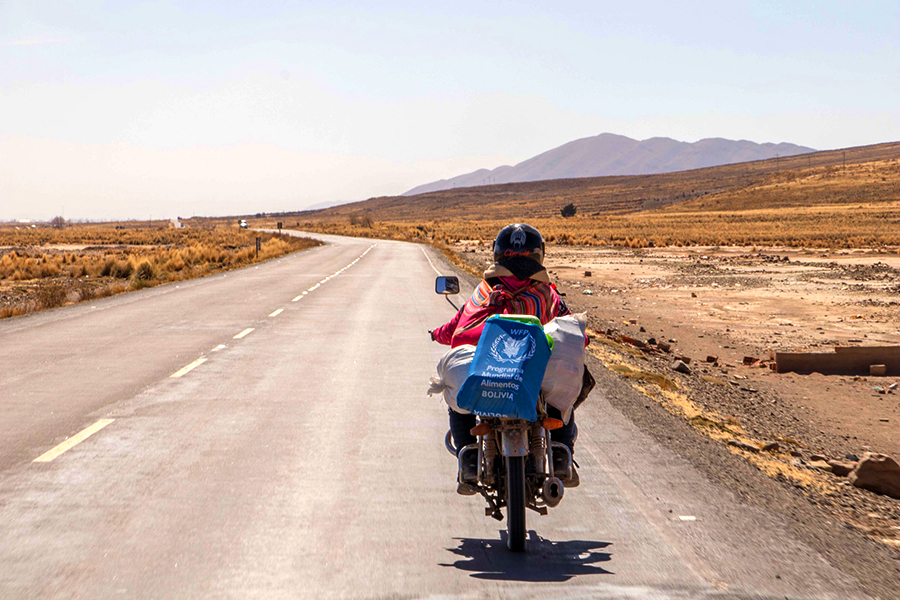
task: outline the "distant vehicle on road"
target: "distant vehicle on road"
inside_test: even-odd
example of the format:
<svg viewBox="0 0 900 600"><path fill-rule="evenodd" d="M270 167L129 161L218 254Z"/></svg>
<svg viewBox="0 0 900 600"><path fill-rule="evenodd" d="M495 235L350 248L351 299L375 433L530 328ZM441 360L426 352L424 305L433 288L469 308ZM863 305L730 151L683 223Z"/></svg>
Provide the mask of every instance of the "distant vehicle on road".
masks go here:
<svg viewBox="0 0 900 600"><path fill-rule="evenodd" d="M247 229L248 228L248 224L246 220L242 219L239 222L239 227L243 229Z"/></svg>

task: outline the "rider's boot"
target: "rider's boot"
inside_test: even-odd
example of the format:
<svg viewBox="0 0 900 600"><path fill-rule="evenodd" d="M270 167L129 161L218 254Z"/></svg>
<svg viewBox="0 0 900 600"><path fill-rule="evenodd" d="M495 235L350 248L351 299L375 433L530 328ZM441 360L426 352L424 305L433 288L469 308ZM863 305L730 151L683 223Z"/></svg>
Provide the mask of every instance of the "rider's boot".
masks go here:
<svg viewBox="0 0 900 600"><path fill-rule="evenodd" d="M457 488L457 494L465 496L472 496L477 494L477 488L471 484L459 482Z"/></svg>

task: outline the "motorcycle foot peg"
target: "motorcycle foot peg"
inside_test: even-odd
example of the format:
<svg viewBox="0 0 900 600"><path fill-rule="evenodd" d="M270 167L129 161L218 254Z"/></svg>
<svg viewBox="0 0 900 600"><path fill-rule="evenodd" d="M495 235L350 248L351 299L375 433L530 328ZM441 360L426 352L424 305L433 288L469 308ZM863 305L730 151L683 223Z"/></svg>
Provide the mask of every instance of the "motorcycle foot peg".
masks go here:
<svg viewBox="0 0 900 600"><path fill-rule="evenodd" d="M485 507L485 516L489 516L499 521L503 521L503 516L500 510L491 508L492 507Z"/></svg>
<svg viewBox="0 0 900 600"><path fill-rule="evenodd" d="M556 477L549 477L544 483L542 489L542 497L548 507L554 507L558 505L562 499L564 494L564 485L560 479Z"/></svg>

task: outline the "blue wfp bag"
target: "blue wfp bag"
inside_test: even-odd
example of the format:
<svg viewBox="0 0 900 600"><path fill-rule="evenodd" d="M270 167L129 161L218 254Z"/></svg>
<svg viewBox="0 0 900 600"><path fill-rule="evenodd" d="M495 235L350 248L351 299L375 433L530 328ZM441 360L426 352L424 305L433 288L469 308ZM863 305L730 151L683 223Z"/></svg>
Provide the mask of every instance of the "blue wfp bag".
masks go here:
<svg viewBox="0 0 900 600"><path fill-rule="evenodd" d="M501 417L527 420L532 422L537 420L536 406L544 374L551 352L550 346L539 320L534 317L515 315L495 315L488 319L479 340L467 378L457 395L458 406L474 414L485 417Z"/></svg>

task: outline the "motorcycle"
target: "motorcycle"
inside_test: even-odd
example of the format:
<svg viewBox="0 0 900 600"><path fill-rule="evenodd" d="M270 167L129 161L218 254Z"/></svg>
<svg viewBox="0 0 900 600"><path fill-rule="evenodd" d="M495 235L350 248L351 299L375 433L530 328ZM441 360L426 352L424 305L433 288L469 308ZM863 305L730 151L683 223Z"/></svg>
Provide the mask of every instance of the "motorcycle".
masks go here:
<svg viewBox="0 0 900 600"><path fill-rule="evenodd" d="M506 509L507 546L513 552L524 552L526 537L526 511L531 510L543 516L562 501L565 490L563 479L572 479L573 460L569 446L551 440L551 431L565 425L561 420L547 416L547 406L541 394L537 399L535 408L538 418L535 422L501 417L479 416L477 424L471 431L478 441L460 448L454 448L450 430L446 433L445 442L446 449L458 459L458 483L468 495L481 495L487 503L485 514L499 521L504 519L501 509ZM435 286L436 293L447 295L459 293L459 282L457 277L438 277ZM478 467L474 474L465 466L474 462Z"/></svg>

